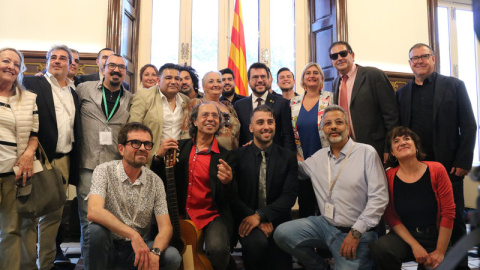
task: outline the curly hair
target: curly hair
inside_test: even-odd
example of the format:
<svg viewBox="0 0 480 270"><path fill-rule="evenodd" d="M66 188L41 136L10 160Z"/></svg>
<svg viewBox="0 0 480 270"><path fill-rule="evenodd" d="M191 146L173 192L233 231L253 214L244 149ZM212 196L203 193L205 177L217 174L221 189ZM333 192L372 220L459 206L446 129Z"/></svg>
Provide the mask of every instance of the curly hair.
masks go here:
<svg viewBox="0 0 480 270"><path fill-rule="evenodd" d="M190 115L189 124L189 134L191 138L192 138L196 137L198 130L199 129L195 126L194 121L198 119L199 108L204 105L209 104L214 105L219 115L219 123L218 128L215 133L214 136L218 135L223 124L224 119L223 114L220 109L216 106L215 102L210 101L202 100L202 103L197 104L193 109Z"/></svg>

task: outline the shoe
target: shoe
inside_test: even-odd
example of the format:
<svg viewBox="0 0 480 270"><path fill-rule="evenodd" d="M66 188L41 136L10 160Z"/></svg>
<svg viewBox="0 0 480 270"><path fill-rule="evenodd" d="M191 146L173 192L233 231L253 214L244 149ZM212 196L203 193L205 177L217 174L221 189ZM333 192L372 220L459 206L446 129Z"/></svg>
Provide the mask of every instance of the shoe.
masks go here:
<svg viewBox="0 0 480 270"><path fill-rule="evenodd" d="M54 262L54 265L62 265L69 264L71 263L70 259L65 256L61 250L57 250Z"/></svg>

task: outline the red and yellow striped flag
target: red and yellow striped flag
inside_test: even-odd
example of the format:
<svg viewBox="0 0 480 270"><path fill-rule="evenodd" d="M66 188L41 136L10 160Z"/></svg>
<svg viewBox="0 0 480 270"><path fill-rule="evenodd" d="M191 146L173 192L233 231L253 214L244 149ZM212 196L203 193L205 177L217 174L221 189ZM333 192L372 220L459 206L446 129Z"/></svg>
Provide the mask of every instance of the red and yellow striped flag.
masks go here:
<svg viewBox="0 0 480 270"><path fill-rule="evenodd" d="M228 64L228 68L232 69L235 75L236 93L242 95L247 96L248 94L247 65L246 67L246 54L244 33L242 12L240 0L236 0L231 36L231 42L229 59Z"/></svg>

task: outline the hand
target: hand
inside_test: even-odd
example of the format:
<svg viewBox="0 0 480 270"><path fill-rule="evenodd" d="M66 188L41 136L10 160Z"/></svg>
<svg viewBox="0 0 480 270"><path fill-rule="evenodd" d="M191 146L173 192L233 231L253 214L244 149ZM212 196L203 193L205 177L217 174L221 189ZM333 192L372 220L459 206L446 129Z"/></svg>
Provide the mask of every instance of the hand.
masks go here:
<svg viewBox="0 0 480 270"><path fill-rule="evenodd" d="M304 161L304 158L302 157L297 153L297 161Z"/></svg>
<svg viewBox="0 0 480 270"><path fill-rule="evenodd" d="M467 175L469 171L458 167L452 167L451 172L450 170L450 174L456 173L455 174L455 175L461 177Z"/></svg>
<svg viewBox="0 0 480 270"><path fill-rule="evenodd" d="M232 170L230 166L222 159L219 159L219 163L221 163L217 165L218 170L217 175L218 179L224 184L228 184L232 181L233 177Z"/></svg>
<svg viewBox="0 0 480 270"><path fill-rule="evenodd" d="M22 185L25 186L27 178L33 176L34 173L33 168L33 160L35 152L30 150L28 147L27 150L24 152L16 163L15 166L19 166L19 169L15 179L17 182L22 176L23 178Z"/></svg>
<svg viewBox="0 0 480 270"><path fill-rule="evenodd" d="M159 268L159 264L160 256L157 255L151 252L150 251L148 255L149 259L149 270L158 270Z"/></svg>
<svg viewBox="0 0 480 270"><path fill-rule="evenodd" d="M258 214L254 214L244 218L241 223L239 227L239 233L240 237L243 237L248 236L252 229L260 225L260 217Z"/></svg>
<svg viewBox="0 0 480 270"><path fill-rule="evenodd" d="M427 261L429 255L428 254L424 248L419 244L415 244L417 245L412 246L412 251L415 258L415 261L419 264L425 264Z"/></svg>
<svg viewBox="0 0 480 270"><path fill-rule="evenodd" d="M424 263L424 266L429 267L433 269L437 267L442 262L444 258L444 254L441 252L437 250L433 251L434 252L429 253L428 258L426 263Z"/></svg>
<svg viewBox="0 0 480 270"><path fill-rule="evenodd" d="M164 157L166 154L167 150L172 149L178 149L178 143L175 139L171 138L169 138L162 141L160 146L156 153L158 157Z"/></svg>
<svg viewBox="0 0 480 270"><path fill-rule="evenodd" d="M342 256L346 258L346 259L350 259L351 258L356 259L356 252L359 242L360 244L360 239L355 239L350 231L347 236L344 240L341 246L340 251L340 256Z"/></svg>
<svg viewBox="0 0 480 270"><path fill-rule="evenodd" d="M269 223L260 223L259 228L264 233L267 238L271 236L272 236L273 232L273 226L271 222Z"/></svg>
<svg viewBox="0 0 480 270"><path fill-rule="evenodd" d="M387 160L388 162L389 153L384 153L383 160L383 164L386 164Z"/></svg>
<svg viewBox="0 0 480 270"><path fill-rule="evenodd" d="M36 76L43 76L45 75L41 72L39 72L34 75Z"/></svg>
<svg viewBox="0 0 480 270"><path fill-rule="evenodd" d="M135 259L134 266L138 266L138 269L148 269L149 265L149 258L150 250L142 238L138 233L136 236L131 239L131 244L135 254Z"/></svg>
<svg viewBox="0 0 480 270"><path fill-rule="evenodd" d="M248 146L248 145L252 144L253 140L252 140L248 142L243 145L242 147Z"/></svg>

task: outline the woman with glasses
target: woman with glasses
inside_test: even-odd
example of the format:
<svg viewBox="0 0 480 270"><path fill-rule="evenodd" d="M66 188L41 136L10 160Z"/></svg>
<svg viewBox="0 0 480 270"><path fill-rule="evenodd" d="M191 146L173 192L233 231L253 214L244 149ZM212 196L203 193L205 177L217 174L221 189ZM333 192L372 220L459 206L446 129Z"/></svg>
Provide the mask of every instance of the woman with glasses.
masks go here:
<svg viewBox="0 0 480 270"><path fill-rule="evenodd" d="M434 269L443 261L451 236L455 215L455 207L451 182L445 168L439 162L420 162L425 156L421 149L420 140L417 134L405 127L399 126L392 130L387 141L387 146L391 151L388 159L390 167L397 166L386 172L389 191L389 202L384 215L386 223L390 226L391 230L388 234L379 238L371 247L371 256L376 265L377 269L393 270L401 268L403 262L415 260L418 264L418 269Z"/></svg>
<svg viewBox="0 0 480 270"><path fill-rule="evenodd" d="M12 48L0 49L0 173L0 269L8 269L19 270L26 266L21 264L33 256L27 252L32 250L32 247L25 247L30 243L35 243L36 236L35 231L35 222L30 222L22 227L23 219L18 216L16 206L16 196L17 186L24 186L27 179L34 175L33 160L38 144L37 134L39 126L39 122L36 101L36 94L23 90L21 85L23 74L25 70L23 54ZM18 167L18 171L14 172L14 167Z"/></svg>
<svg viewBox="0 0 480 270"><path fill-rule="evenodd" d="M141 81L139 90L147 89L152 87L156 85L158 80L158 69L152 64L145 64L140 70L140 81Z"/></svg>
<svg viewBox="0 0 480 270"><path fill-rule="evenodd" d="M223 88L222 76L219 72L211 71L205 74L202 80L203 89L205 94L202 99L193 99L185 110L185 115L181 133L181 139L191 138L190 137L188 129L190 115L193 108L204 101L213 101L220 110L224 119L223 126L219 128L219 133L216 137L219 144L224 148L228 150L233 150L238 148L240 125L235 109L229 101L220 101L219 99L222 94Z"/></svg>
<svg viewBox="0 0 480 270"><path fill-rule="evenodd" d="M296 96L291 99L290 103L295 142L297 149L297 160L302 161L308 158L321 148L329 146L324 134L320 126L324 109L330 104L333 97L332 93L327 91L322 91L324 84L324 75L320 66L316 63L308 63L302 71L301 84L305 91L304 95ZM299 192L298 196L299 210L299 218L306 217L315 214L315 209L317 204L311 181L299 181Z"/></svg>

